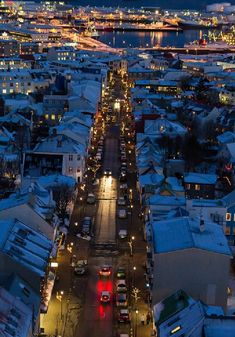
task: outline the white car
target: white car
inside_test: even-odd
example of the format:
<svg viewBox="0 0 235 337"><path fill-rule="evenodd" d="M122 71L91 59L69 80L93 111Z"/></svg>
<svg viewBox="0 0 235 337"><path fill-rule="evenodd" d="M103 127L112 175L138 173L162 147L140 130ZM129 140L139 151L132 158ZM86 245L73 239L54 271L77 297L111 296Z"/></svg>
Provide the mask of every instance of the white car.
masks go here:
<svg viewBox="0 0 235 337"><path fill-rule="evenodd" d="M124 197L119 197L118 200L118 205L121 206L125 206L126 205L126 201Z"/></svg>
<svg viewBox="0 0 235 337"><path fill-rule="evenodd" d="M118 212L118 218L123 219L127 218L127 211L124 209L120 209Z"/></svg>
<svg viewBox="0 0 235 337"><path fill-rule="evenodd" d="M125 292L123 293L127 292L127 288L126 281L122 279L120 280L118 280L116 284L116 291L120 293Z"/></svg>
<svg viewBox="0 0 235 337"><path fill-rule="evenodd" d="M123 229L121 231L120 229L118 234L120 239L124 239L127 238L127 230Z"/></svg>

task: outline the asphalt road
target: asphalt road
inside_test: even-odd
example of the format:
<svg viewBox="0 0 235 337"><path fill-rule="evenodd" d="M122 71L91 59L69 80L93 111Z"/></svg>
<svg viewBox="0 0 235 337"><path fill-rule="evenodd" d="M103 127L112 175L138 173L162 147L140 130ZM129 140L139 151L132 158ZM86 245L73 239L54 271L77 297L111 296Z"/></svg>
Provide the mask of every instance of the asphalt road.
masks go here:
<svg viewBox="0 0 235 337"><path fill-rule="evenodd" d="M79 337L113 337L113 321L114 317L113 306L113 273L110 278L104 279L100 278L98 274L100 265L110 265L114 267L116 263L116 258L109 255L110 256L97 256L89 258L89 274L85 297L86 301L85 302L82 320L79 329ZM100 244L110 242L116 243L116 210L117 188L117 176L119 167L118 156L118 140L115 135L118 129L114 129L105 140L105 148L103 160L103 169L109 168L114 175L109 177L103 176L100 180L100 184L98 194L98 200L97 211L95 219L95 243ZM101 292L105 290L110 291L112 297L110 304L102 305L99 300ZM96 248L93 247L94 253Z"/></svg>

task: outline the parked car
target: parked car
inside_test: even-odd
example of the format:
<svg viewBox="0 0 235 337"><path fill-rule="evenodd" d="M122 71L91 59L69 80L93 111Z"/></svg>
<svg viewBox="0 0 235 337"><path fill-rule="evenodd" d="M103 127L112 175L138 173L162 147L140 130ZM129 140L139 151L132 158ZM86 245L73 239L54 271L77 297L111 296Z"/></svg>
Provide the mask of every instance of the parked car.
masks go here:
<svg viewBox="0 0 235 337"><path fill-rule="evenodd" d="M126 277L126 271L124 267L118 267L116 274L116 277L119 279L125 279Z"/></svg>
<svg viewBox="0 0 235 337"><path fill-rule="evenodd" d="M75 266L74 270L74 274L78 276L81 276L86 274L88 269L87 268L87 260L79 260Z"/></svg>
<svg viewBox="0 0 235 337"><path fill-rule="evenodd" d="M118 235L120 239L124 239L128 237L127 236L128 234L126 229L123 229L119 230L119 231Z"/></svg>
<svg viewBox="0 0 235 337"><path fill-rule="evenodd" d="M127 299L127 294L125 293L117 293L116 296L116 306L119 307L127 307L128 304Z"/></svg>
<svg viewBox="0 0 235 337"><path fill-rule="evenodd" d="M123 279L119 279L116 284L116 291L119 293L123 293L127 292L127 288L126 281Z"/></svg>
<svg viewBox="0 0 235 337"><path fill-rule="evenodd" d="M90 217L84 217L82 221L82 232L86 234L89 234L91 230L92 222L92 218Z"/></svg>
<svg viewBox="0 0 235 337"><path fill-rule="evenodd" d="M127 218L127 211L125 209L121 209L119 210L118 211L118 218L123 219Z"/></svg>
<svg viewBox="0 0 235 337"><path fill-rule="evenodd" d="M101 293L100 302L103 303L109 303L111 298L110 292L108 291L102 291Z"/></svg>
<svg viewBox="0 0 235 337"><path fill-rule="evenodd" d="M121 323L130 323L130 314L128 309L122 309L119 311L118 318L118 322Z"/></svg>
<svg viewBox="0 0 235 337"><path fill-rule="evenodd" d="M122 196L121 195L118 199L118 205L121 206L125 206L126 205L126 201L124 197Z"/></svg>
<svg viewBox="0 0 235 337"><path fill-rule="evenodd" d="M96 200L96 198L94 194L93 193L89 193L87 197L87 203L90 204L95 204Z"/></svg>

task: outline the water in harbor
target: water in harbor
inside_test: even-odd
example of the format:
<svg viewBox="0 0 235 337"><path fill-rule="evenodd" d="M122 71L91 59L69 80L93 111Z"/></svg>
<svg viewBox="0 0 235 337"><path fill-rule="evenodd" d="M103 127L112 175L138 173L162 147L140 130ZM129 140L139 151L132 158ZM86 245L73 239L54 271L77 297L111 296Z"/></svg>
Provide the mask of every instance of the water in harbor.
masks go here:
<svg viewBox="0 0 235 337"><path fill-rule="evenodd" d="M192 41L198 40L200 35L200 30L188 30L181 32L121 32L99 32L100 36L100 41L101 41L113 47L121 48L124 47L152 47L158 45L162 46L166 46L183 47L185 43L188 43Z"/></svg>

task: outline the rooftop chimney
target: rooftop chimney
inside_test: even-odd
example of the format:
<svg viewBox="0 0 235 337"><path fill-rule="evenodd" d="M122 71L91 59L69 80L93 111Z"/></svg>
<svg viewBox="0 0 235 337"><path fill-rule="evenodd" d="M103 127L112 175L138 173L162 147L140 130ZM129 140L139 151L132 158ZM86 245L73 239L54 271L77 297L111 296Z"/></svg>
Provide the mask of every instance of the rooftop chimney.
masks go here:
<svg viewBox="0 0 235 337"><path fill-rule="evenodd" d="M200 225L199 226L200 232L204 232L205 230L205 223L203 219L201 217L200 221Z"/></svg>

